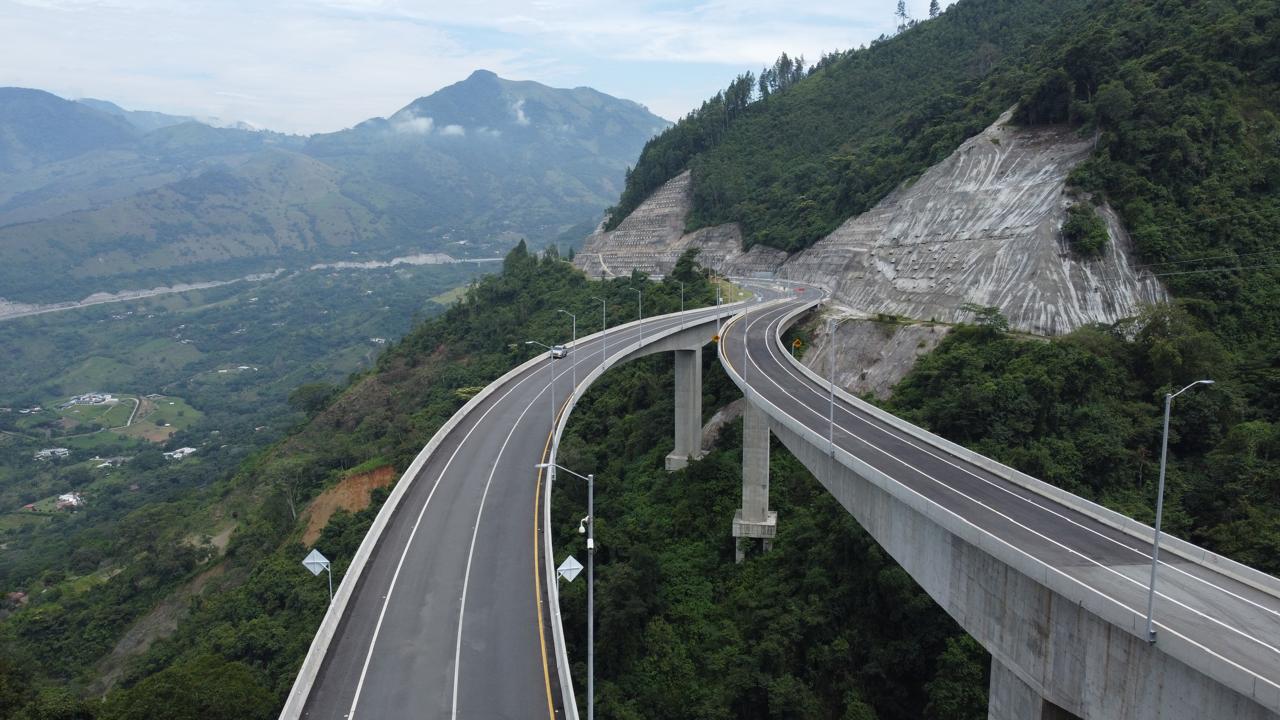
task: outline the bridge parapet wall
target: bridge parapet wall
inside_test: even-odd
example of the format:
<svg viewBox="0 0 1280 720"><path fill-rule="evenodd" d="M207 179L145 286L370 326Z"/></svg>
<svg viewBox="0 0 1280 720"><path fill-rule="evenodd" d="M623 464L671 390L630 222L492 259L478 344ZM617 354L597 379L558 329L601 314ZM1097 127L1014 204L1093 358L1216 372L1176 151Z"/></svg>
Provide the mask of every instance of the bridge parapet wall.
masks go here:
<svg viewBox="0 0 1280 720"><path fill-rule="evenodd" d="M732 366L724 362L726 372L756 406L768 415L770 429L895 560L969 633L993 655L993 697L1010 691L1009 673L1042 699L1084 720L1156 720L1210 718L1273 720L1280 717L1280 699L1273 687L1173 633L1162 633L1158 646L1146 642L1144 618L909 489L842 449L830 452L827 440L748 388ZM993 720L1022 720L1023 715L1000 714L1002 703L995 702L990 713ZM877 410L902 426L907 423ZM793 317L811 308L799 308Z"/></svg>

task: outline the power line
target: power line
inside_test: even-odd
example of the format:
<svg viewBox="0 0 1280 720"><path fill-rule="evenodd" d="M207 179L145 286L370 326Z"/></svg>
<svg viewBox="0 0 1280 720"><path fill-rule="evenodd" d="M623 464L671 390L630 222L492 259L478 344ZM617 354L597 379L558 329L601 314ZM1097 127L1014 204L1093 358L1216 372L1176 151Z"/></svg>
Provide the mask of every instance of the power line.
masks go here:
<svg viewBox="0 0 1280 720"><path fill-rule="evenodd" d="M1280 267L1280 263L1270 263L1266 264L1262 264L1233 267L1210 268L1194 270L1181 271L1166 273L1154 273L1153 277L1163 277L1214 272L1225 272L1242 270L1257 269Z"/></svg>
<svg viewBox="0 0 1280 720"><path fill-rule="evenodd" d="M1275 250L1261 251L1250 253L1230 255L1221 255L1174 261L1151 263L1133 266L1133 269L1139 270L1168 265L1178 265L1199 262L1222 260L1227 260L1264 255L1280 254L1280 249Z"/></svg>

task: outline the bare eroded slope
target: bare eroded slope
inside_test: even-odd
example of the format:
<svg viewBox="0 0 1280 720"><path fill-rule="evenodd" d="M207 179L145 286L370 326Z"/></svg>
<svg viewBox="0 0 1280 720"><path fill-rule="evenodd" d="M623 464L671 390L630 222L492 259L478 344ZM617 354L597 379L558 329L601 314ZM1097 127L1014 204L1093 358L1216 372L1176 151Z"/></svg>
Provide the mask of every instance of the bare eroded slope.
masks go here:
<svg viewBox="0 0 1280 720"><path fill-rule="evenodd" d="M1109 207L1099 207L1112 239L1102 258L1087 261L1074 257L1063 242L1061 228L1073 199L1065 186L1069 172L1090 154L1091 142L1068 128L1016 128L1006 125L1008 114L912 183L902 186L865 214L852 218L811 248L788 258L780 251L758 248L743 254L737 226L726 225L685 234L681 231L690 207L689 174L672 179L613 232L591 235L576 262L594 276L628 274L634 267L654 274L668 271L684 248L700 246L702 263L733 274L775 270L780 277L831 287L840 303L861 314L889 313L924 320L952 321L972 319L960 307L966 303L1000 307L1015 329L1046 335L1063 333L1091 322L1110 322L1137 314L1142 304L1162 301L1167 297L1155 277L1132 266L1129 238Z"/></svg>

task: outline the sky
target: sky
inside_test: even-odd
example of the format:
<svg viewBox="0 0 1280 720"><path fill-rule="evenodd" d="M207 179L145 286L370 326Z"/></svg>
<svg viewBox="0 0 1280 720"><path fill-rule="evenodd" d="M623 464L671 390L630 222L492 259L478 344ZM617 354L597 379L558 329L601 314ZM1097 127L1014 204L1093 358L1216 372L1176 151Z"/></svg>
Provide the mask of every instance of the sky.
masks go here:
<svg viewBox="0 0 1280 720"><path fill-rule="evenodd" d="M0 0L0 85L43 89L66 98L91 97L113 101L126 108L243 121L264 129L305 134L336 131L372 117L388 116L407 104L484 68L510 79L532 80L556 87L586 86L643 104L658 115L675 121L747 69L757 72L784 51L814 63L824 52L857 47L893 30L896 0L790 1L756 0L528 0L429 0ZM909 13L925 17L929 0L908 0Z"/></svg>

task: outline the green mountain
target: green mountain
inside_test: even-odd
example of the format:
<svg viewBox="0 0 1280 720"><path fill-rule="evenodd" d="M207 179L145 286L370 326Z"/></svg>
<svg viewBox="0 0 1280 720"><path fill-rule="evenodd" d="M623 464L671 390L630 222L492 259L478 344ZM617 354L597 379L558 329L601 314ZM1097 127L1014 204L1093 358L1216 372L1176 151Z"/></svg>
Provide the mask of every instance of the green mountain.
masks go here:
<svg viewBox="0 0 1280 720"><path fill-rule="evenodd" d="M348 190L378 205L386 213L392 235L408 239L425 235L485 247L508 246L521 235L538 244L555 239L567 228L598 215L619 194L626 166L633 162L643 141L668 125L636 103L616 99L587 88L555 89L532 82L508 81L481 69L463 81L413 102L388 118L370 120L346 131L309 138L305 152L344 171Z"/></svg>
<svg viewBox="0 0 1280 720"><path fill-rule="evenodd" d="M178 116L152 111L133 111L127 110L114 103L104 100L89 98L80 98L76 102L102 112L122 118L139 130L145 133L165 127L191 122L199 122L196 118L185 116Z"/></svg>
<svg viewBox="0 0 1280 720"><path fill-rule="evenodd" d="M308 138L215 127L170 116L131 113L101 102L73 103L36 90L0 90L0 296L9 300L41 302L77 299L96 292L229 277L368 254L380 257L435 251L466 257L497 255L523 236L538 246L555 241L569 229L593 223L621 189L625 171L646 140L668 124L639 105L583 88L562 91L531 82L512 82L482 70L465 80L414 102L388 118L373 119L347 130Z"/></svg>
<svg viewBox="0 0 1280 720"><path fill-rule="evenodd" d="M126 146L138 137L136 129L124 120L38 90L6 87L0 89L0 173L24 171L40 165L74 157L96 150Z"/></svg>
<svg viewBox="0 0 1280 720"><path fill-rule="evenodd" d="M1163 394L1191 380L1213 376L1217 384L1179 398L1172 425L1164 527L1270 572L1280 571L1280 286L1275 259L1280 225L1280 9L1270 0L1065 0L962 0L940 16L860 50L829 56L810 72L779 63L759 81L740 82L648 145L615 212L615 221L663 180L692 168L697 224L741 221L752 241L796 249L916 174L1016 103L1016 123L1069 125L1096 139L1096 151L1072 178L1080 190L1105 197L1121 214L1138 248L1180 301L1112 327L1087 327L1051 342L1004 334L993 315L984 327L959 327L896 388L892 410L1048 481L1146 520L1153 516ZM601 468L600 512L615 528L599 561L600 701L611 716L912 718L977 720L986 716L986 658L780 448L772 462L783 522L774 552L733 565L723 523L740 480L733 428L676 483L660 467L670 436L670 360L651 357L610 373L582 400L562 447L566 463ZM102 704L72 696L90 674L48 648L110 644L123 602L149 604L155 580L176 572L133 562L96 592L61 598L38 594L12 617L0 666L0 715L153 718L159 706L184 717L273 717L324 610L324 589L296 566L305 524L291 509L358 473L387 466L401 471L430 435L475 390L527 356L519 339L565 331L555 308L582 305L595 293L629 309L630 278L590 284L552 253L537 260L520 244L497 275L478 282L446 315L423 323L338 394L321 393L311 420L281 444L248 458L234 475L208 479L209 494L238 518L222 575L171 636L152 645ZM396 214L445 188L419 177L424 166L462 177L467 160L488 158L486 146L448 145L489 135L513 148L538 120L539 98L505 95L512 86L480 75L394 115L339 133L254 150L252 139L173 126L162 147L227 141L229 161L130 198L138 214L197 209L242 234L284 208L379 195L380 203L343 208L322 233L399 233L413 221ZM350 557L385 496L380 490L368 508L330 518L319 539L338 558ZM672 280L645 289L651 313L678 308L679 290ZM716 407L735 394L709 355L706 393ZM582 499L571 494L552 519L557 532L574 533ZM140 514L118 534L129 541L157 523ZM448 209L418 207L422 224L447 222ZM93 546L68 550L69 561L94 568ZM261 191L281 175L308 177L282 191ZM689 297L708 303L711 291L692 275ZM563 596L580 617L583 592L577 584ZM178 549L182 543L151 540L149 547ZM580 628L567 638L580 658ZM257 205L237 200L252 187Z"/></svg>

